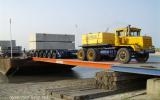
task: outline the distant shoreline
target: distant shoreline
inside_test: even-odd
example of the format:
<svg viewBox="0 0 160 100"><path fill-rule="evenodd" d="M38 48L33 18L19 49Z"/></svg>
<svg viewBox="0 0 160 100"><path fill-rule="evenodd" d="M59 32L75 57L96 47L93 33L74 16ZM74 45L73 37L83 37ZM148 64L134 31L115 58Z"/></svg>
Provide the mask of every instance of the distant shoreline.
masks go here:
<svg viewBox="0 0 160 100"><path fill-rule="evenodd" d="M160 56L160 52L156 52L152 54L150 54L156 56Z"/></svg>

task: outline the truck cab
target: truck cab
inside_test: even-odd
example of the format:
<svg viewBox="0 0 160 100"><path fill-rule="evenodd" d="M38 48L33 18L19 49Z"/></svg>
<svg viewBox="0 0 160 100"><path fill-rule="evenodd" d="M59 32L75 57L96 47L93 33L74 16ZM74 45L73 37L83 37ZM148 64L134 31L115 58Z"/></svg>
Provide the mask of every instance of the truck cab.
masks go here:
<svg viewBox="0 0 160 100"><path fill-rule="evenodd" d="M129 24L129 26L125 28L120 28L116 30L115 35L115 46L118 48L123 48L121 47L129 49L130 52L132 52L131 56L132 56L139 62L143 62L147 61L149 57L149 53L154 53L155 51L154 46L152 44L152 38L149 36L142 36L141 33L141 29L133 27L132 28Z"/></svg>

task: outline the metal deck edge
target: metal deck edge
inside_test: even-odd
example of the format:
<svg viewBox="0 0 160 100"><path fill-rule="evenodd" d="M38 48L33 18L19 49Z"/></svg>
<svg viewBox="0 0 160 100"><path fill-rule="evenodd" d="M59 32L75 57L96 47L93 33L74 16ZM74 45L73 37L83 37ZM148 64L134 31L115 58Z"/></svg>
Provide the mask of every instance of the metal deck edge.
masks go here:
<svg viewBox="0 0 160 100"><path fill-rule="evenodd" d="M111 70L115 71L124 72L130 73L141 74L149 75L160 76L160 70L156 69L149 69L145 68L147 69L143 68L139 68L129 67L120 66L116 65L113 65L111 69Z"/></svg>

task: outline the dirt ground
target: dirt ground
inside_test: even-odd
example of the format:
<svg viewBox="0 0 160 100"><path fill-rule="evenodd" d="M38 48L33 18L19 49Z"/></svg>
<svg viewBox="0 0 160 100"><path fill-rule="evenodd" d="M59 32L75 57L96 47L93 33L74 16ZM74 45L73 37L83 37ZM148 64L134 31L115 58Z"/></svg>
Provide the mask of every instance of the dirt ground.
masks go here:
<svg viewBox="0 0 160 100"><path fill-rule="evenodd" d="M5 100L3 99L9 100L7 99L16 100L27 100L31 99L36 100L49 100L49 98L45 96L45 93L46 89L55 89L65 87L73 86L88 85L92 85L93 82L91 82L95 79L72 79L70 80L61 80L53 82L42 82L22 83L16 84L18 83L1 83L0 86L0 100Z"/></svg>
<svg viewBox="0 0 160 100"><path fill-rule="evenodd" d="M4 75L0 75L0 100L50 100L50 97L46 96L46 89L56 89L65 87L69 87L74 86L74 87L79 86L79 87L84 86L89 86L94 85L94 78L80 79L76 73L72 72L64 72L60 73L60 72L52 74L53 73L25 73L21 72L23 73L18 73L14 75L8 76L8 78L3 76ZM145 90L138 90L140 91L136 91L118 94L108 96L94 99L95 100L146 100L146 99L150 100L151 98L147 96ZM57 98L55 99L51 99L54 100L58 100Z"/></svg>
<svg viewBox="0 0 160 100"><path fill-rule="evenodd" d="M46 89L56 89L64 87L78 86L93 85L94 81L94 79L92 78L88 79L69 79L59 80L51 82L34 82L16 83L1 83L0 86L0 100L50 100L50 97L46 96ZM96 100L147 100L145 99L150 100L151 98L146 95L146 91L144 90L141 90L137 91L129 92L125 93L117 94L109 96L93 99ZM58 99L53 99L56 100Z"/></svg>

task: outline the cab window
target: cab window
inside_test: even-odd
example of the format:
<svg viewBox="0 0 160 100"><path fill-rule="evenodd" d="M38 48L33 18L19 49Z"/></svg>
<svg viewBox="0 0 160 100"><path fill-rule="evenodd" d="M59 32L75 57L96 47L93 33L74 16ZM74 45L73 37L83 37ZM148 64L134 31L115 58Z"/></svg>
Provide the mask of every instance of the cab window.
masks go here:
<svg viewBox="0 0 160 100"><path fill-rule="evenodd" d="M134 32L130 32L130 36L134 36L135 37L140 36L140 32L138 31L132 31Z"/></svg>
<svg viewBox="0 0 160 100"><path fill-rule="evenodd" d="M117 31L117 35L120 36L125 36L125 33L122 31Z"/></svg>

